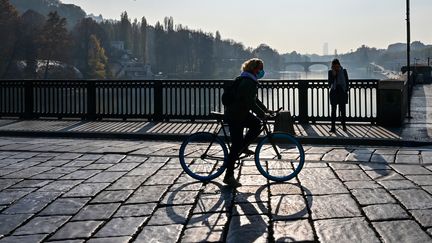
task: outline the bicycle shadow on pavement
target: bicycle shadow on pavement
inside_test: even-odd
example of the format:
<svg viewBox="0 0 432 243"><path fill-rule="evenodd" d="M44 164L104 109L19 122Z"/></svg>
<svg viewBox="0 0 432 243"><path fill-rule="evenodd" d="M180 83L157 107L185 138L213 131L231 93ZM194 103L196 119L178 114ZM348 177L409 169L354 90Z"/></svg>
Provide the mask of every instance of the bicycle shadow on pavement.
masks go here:
<svg viewBox="0 0 432 243"><path fill-rule="evenodd" d="M206 183L198 182L189 182L181 185L169 193L166 203L173 206L166 206L166 214L175 224L185 224L186 228L182 237L184 241L193 241L204 242L213 241L236 242L253 242L259 239L267 239L268 236L269 224L275 220L280 221L290 221L309 217L308 210L311 208L313 200L310 191L306 188L294 183L272 183L263 185L251 192L242 192L241 187L236 190L230 187L224 186L217 182L210 182ZM175 210L175 206L182 205L178 197L183 193L192 192L201 191L196 194L191 213L187 214ZM290 187L300 193L295 195L288 193L279 193L271 198L267 189L277 185L281 185L285 187ZM283 240L296 239L288 232L282 237L278 237L278 241ZM277 205L273 211L271 205ZM190 202L188 205L192 206Z"/></svg>
<svg viewBox="0 0 432 243"><path fill-rule="evenodd" d="M298 219L309 218L308 210L311 208L313 201L310 191L306 188L294 183L271 183L259 187L255 193L249 192L237 192L235 198L235 203L233 207L231 219L227 235L226 242L252 242L265 241L271 237L275 237L275 242L293 241L297 241L295 232L284 232L283 236L275 235L269 237L269 225L273 225L275 221L292 221ZM277 185L281 185L286 188L290 187L300 194L280 193L271 197L267 189ZM237 190L241 191L241 187ZM310 195L305 197L302 195ZM263 193L268 194L263 196ZM266 198L266 201L261 200Z"/></svg>

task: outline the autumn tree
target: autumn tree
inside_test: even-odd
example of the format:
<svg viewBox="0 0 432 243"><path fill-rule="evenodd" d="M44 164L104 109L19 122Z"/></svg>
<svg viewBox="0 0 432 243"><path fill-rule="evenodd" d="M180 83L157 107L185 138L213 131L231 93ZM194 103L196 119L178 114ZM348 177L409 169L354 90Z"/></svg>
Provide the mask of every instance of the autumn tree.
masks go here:
<svg viewBox="0 0 432 243"><path fill-rule="evenodd" d="M107 70L107 64L108 60L105 54L105 51L103 47L102 48L98 39L95 35L91 35L90 38L89 42L88 57L88 78L95 79L104 79L106 78Z"/></svg>
<svg viewBox="0 0 432 243"><path fill-rule="evenodd" d="M0 0L0 33L2 33L0 36L0 74L2 78L6 78L11 68L14 63L17 52L17 47L19 35L19 17L17 12L15 8L10 4L8 0Z"/></svg>
<svg viewBox="0 0 432 243"><path fill-rule="evenodd" d="M60 17L56 12L52 12L48 14L48 19L45 24L39 37L40 52L40 56L46 61L44 78L47 79L48 77L49 66L51 60L64 60L67 55L67 48L70 44L70 37L66 28L66 19Z"/></svg>

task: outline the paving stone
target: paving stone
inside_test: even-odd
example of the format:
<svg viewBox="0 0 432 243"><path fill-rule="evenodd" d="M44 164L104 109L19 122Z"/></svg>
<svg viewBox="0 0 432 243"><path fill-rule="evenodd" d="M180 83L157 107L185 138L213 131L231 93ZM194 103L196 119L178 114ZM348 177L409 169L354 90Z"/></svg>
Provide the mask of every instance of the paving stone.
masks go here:
<svg viewBox="0 0 432 243"><path fill-rule="evenodd" d="M138 188L147 178L142 176L124 176L119 179L112 185L107 189L114 190L125 190L130 189L134 190Z"/></svg>
<svg viewBox="0 0 432 243"><path fill-rule="evenodd" d="M406 207L408 209L427 209L431 208L432 196L426 192L422 190L414 189L408 189L406 190L394 190L390 192L404 205L402 206Z"/></svg>
<svg viewBox="0 0 432 243"><path fill-rule="evenodd" d="M120 203L112 203L108 204L96 204L88 205L81 209L78 214L75 215L72 219L73 221L90 220L101 220L110 218L118 208L120 205Z"/></svg>
<svg viewBox="0 0 432 243"><path fill-rule="evenodd" d="M413 176L415 175L410 175L406 177L416 184L423 186L431 186L432 184L432 175L419 175Z"/></svg>
<svg viewBox="0 0 432 243"><path fill-rule="evenodd" d="M11 204L16 201L25 196L29 194L33 189L28 190L22 189L18 190L5 190L0 192L0 205L7 205Z"/></svg>
<svg viewBox="0 0 432 243"><path fill-rule="evenodd" d="M356 189L352 190L352 193L361 205L381 204L385 204L394 203L396 202L386 190L382 189Z"/></svg>
<svg viewBox="0 0 432 243"><path fill-rule="evenodd" d="M23 235L44 234L48 234L53 233L65 223L69 220L70 216L49 216L47 217L36 217L32 219L27 223L23 226L17 229L14 233L14 235Z"/></svg>
<svg viewBox="0 0 432 243"><path fill-rule="evenodd" d="M192 215L189 221L188 220L187 228L202 227L204 226L210 228L221 227L225 227L225 226L228 221L228 216L231 215L229 212L222 212L218 213L214 213L196 214L192 214Z"/></svg>
<svg viewBox="0 0 432 243"><path fill-rule="evenodd" d="M301 182L304 189L306 195L324 195L331 194L344 193L348 193L348 191L340 180L336 179L322 179L318 178L314 179L308 179L302 179Z"/></svg>
<svg viewBox="0 0 432 243"><path fill-rule="evenodd" d="M386 155L382 154L376 154L374 153L371 158L370 161L371 162L378 163L382 163L389 164L394 163L395 159L395 155L393 154Z"/></svg>
<svg viewBox="0 0 432 243"><path fill-rule="evenodd" d="M42 167L34 166L36 167L32 167L21 170L7 175L3 176L3 178L20 179L26 179L36 175L52 169L52 167Z"/></svg>
<svg viewBox="0 0 432 243"><path fill-rule="evenodd" d="M303 168L325 168L329 166L325 163L318 161L312 161L314 160L310 161L306 156L304 160L308 162L303 165Z"/></svg>
<svg viewBox="0 0 432 243"><path fill-rule="evenodd" d="M382 188L382 186L373 181L346 181L344 183L348 189L352 190L353 189L369 189Z"/></svg>
<svg viewBox="0 0 432 243"><path fill-rule="evenodd" d="M331 151L327 153L326 153L322 159L324 161L344 161L348 155L349 153L350 152L344 149L335 149Z"/></svg>
<svg viewBox="0 0 432 243"><path fill-rule="evenodd" d="M122 163L115 164L115 165L110 167L107 171L125 171L127 172L131 170L140 165L140 163L126 163L122 162Z"/></svg>
<svg viewBox="0 0 432 243"><path fill-rule="evenodd" d="M82 182L82 180L57 180L59 181L55 181L39 189L38 191L55 191L64 192L68 191L74 187Z"/></svg>
<svg viewBox="0 0 432 243"><path fill-rule="evenodd" d="M261 175L241 175L240 178L239 182L243 185L248 186L259 186L267 184L268 182L267 178L266 178Z"/></svg>
<svg viewBox="0 0 432 243"><path fill-rule="evenodd" d="M96 154L84 154L80 157L78 158L81 160L87 160L94 161L102 157L102 155Z"/></svg>
<svg viewBox="0 0 432 243"><path fill-rule="evenodd" d="M215 226L211 228L210 228L206 226L201 226L203 227L196 227L188 228L185 230L183 235L181 239L181 242L187 243L198 242L223 242L224 228L223 226Z"/></svg>
<svg viewBox="0 0 432 243"><path fill-rule="evenodd" d="M432 171L427 170L427 169L422 166L418 165L403 165L395 164L390 166L398 172L404 175L431 175L432 177Z"/></svg>
<svg viewBox="0 0 432 243"><path fill-rule="evenodd" d="M270 198L273 220L289 220L294 219L305 218L309 216L306 203L302 195L290 195L286 196L271 196Z"/></svg>
<svg viewBox="0 0 432 243"><path fill-rule="evenodd" d="M39 188L44 186L54 181L52 180L33 180L29 179L31 180L23 180L20 182L12 186L11 188Z"/></svg>
<svg viewBox="0 0 432 243"><path fill-rule="evenodd" d="M114 164L119 162L127 156L123 155L117 155L114 154L110 155L104 155L95 162L96 163L114 163Z"/></svg>
<svg viewBox="0 0 432 243"><path fill-rule="evenodd" d="M185 206L170 206L166 207L158 208L150 219L150 220L147 225L151 226L160 225L182 224L186 224L188 214L192 207L192 205L189 205Z"/></svg>
<svg viewBox="0 0 432 243"><path fill-rule="evenodd" d="M231 200L226 200L222 197L218 196L207 196L204 194L198 199L197 206L193 212L194 214L199 213L223 212L225 212L229 209L232 204L231 205Z"/></svg>
<svg viewBox="0 0 432 243"><path fill-rule="evenodd" d="M396 204L382 204L378 205L372 205L364 207L363 210L370 221L380 221L398 219L409 219L409 215L406 212L400 205Z"/></svg>
<svg viewBox="0 0 432 243"><path fill-rule="evenodd" d="M274 222L274 236L275 242L311 242L315 241L312 226L306 218L302 220L290 221L278 221Z"/></svg>
<svg viewBox="0 0 432 243"><path fill-rule="evenodd" d="M246 203L239 203L234 205L233 214L232 213L233 216L244 215L262 215L260 214L268 215L269 211L269 207L267 202L253 203L248 202Z"/></svg>
<svg viewBox="0 0 432 243"><path fill-rule="evenodd" d="M389 180L404 180L405 178L400 175L392 170L375 170L371 171L365 171L366 174L374 180L376 181Z"/></svg>
<svg viewBox="0 0 432 243"><path fill-rule="evenodd" d="M122 237L118 237L100 238L92 238L89 240L85 242L89 243L128 243L131 239L133 237L128 236L124 236Z"/></svg>
<svg viewBox="0 0 432 243"><path fill-rule="evenodd" d="M80 169L75 171L60 178L60 179L69 180L76 180L80 179L84 180L89 178L95 175L100 172L102 171L100 170L86 170Z"/></svg>
<svg viewBox="0 0 432 243"><path fill-rule="evenodd" d="M45 162L39 165L44 166L57 167L61 166L70 162L70 160L50 160L46 162Z"/></svg>
<svg viewBox="0 0 432 243"><path fill-rule="evenodd" d="M80 168L85 167L95 162L93 161L77 160L73 160L75 161L72 161L64 165L66 167L75 167Z"/></svg>
<svg viewBox="0 0 432 243"><path fill-rule="evenodd" d="M388 164L378 163L363 163L358 165L362 168L361 169L366 171L375 170L390 170L391 168Z"/></svg>
<svg viewBox="0 0 432 243"><path fill-rule="evenodd" d="M429 236L420 228L418 224L413 221L405 220L399 221L392 221L376 222L372 223L374 227L378 232L385 242L429 242L432 240L430 236Z"/></svg>
<svg viewBox="0 0 432 243"><path fill-rule="evenodd" d="M81 184L77 186L62 196L65 197L93 197L108 186L109 186L109 183L81 183Z"/></svg>
<svg viewBox="0 0 432 243"><path fill-rule="evenodd" d="M109 168L115 164L98 164L92 163L94 164L91 164L82 168L79 169L81 170L105 170Z"/></svg>
<svg viewBox="0 0 432 243"><path fill-rule="evenodd" d="M339 177L342 181L366 181L371 179L361 170L336 170L335 172Z"/></svg>
<svg viewBox="0 0 432 243"><path fill-rule="evenodd" d="M145 162L148 158L149 157L137 156L133 156L129 155L125 157L122 161L122 163L135 163L133 162L141 163Z"/></svg>
<svg viewBox="0 0 432 243"><path fill-rule="evenodd" d="M30 179L41 180L54 180L58 179L66 174L54 173L42 173L31 177L30 178Z"/></svg>
<svg viewBox="0 0 432 243"><path fill-rule="evenodd" d="M148 216L152 214L155 209L157 205L156 203L148 203L146 204L140 204L122 205L115 214L114 217L133 217Z"/></svg>
<svg viewBox="0 0 432 243"><path fill-rule="evenodd" d="M90 199L91 198L59 198L53 202L46 207L39 215L73 215L77 213Z"/></svg>
<svg viewBox="0 0 432 243"><path fill-rule="evenodd" d="M47 205L58 197L61 194L58 192L35 192L26 196L15 203L5 210L3 213L8 214L32 214L37 213L41 210Z"/></svg>
<svg viewBox="0 0 432 243"><path fill-rule="evenodd" d="M73 239L80 238L85 238L90 237L95 230L104 222L102 221L80 221L78 222L70 222L66 224L55 233L50 239L51 240Z"/></svg>
<svg viewBox="0 0 432 243"><path fill-rule="evenodd" d="M420 164L420 156L418 155L396 155L396 159L395 160L396 164L400 163L415 164Z"/></svg>
<svg viewBox="0 0 432 243"><path fill-rule="evenodd" d="M254 186L243 186L236 189L235 198L236 203L259 202L268 202L269 200L267 186L260 186L262 187ZM293 185L294 184L287 183L285 184L272 184L270 187L272 188L274 195L281 194L285 189L288 194L301 194L300 188ZM297 192L296 187L298 190Z"/></svg>
<svg viewBox="0 0 432 243"><path fill-rule="evenodd" d="M110 183L115 181L125 174L127 172L102 172L92 177L85 182L97 182L99 183L108 182Z"/></svg>
<svg viewBox="0 0 432 243"><path fill-rule="evenodd" d="M152 242L156 243L173 242L177 242L180 236L183 226L184 225L176 224L171 224L173 225L157 226L145 226L141 232L138 236L136 240L136 242Z"/></svg>
<svg viewBox="0 0 432 243"><path fill-rule="evenodd" d="M168 186L166 185L161 185L157 186L151 186L141 187L137 189L127 201L126 203L144 203L155 202L159 202L162 196L165 192L166 191Z"/></svg>
<svg viewBox="0 0 432 243"><path fill-rule="evenodd" d="M355 164L347 163L341 163L338 162L334 163L329 163L330 167L334 169L335 170L360 170L359 165Z"/></svg>
<svg viewBox="0 0 432 243"><path fill-rule="evenodd" d="M0 179L0 191L5 189L13 185L15 185L22 180L18 179ZM2 170L1 168L0 170Z"/></svg>
<svg viewBox="0 0 432 243"><path fill-rule="evenodd" d="M266 242L268 235L268 228L269 220L267 216L261 215L249 215L245 216L233 216L231 219L228 231L227 236L226 242Z"/></svg>
<svg viewBox="0 0 432 243"><path fill-rule="evenodd" d="M370 228L368 224L364 218L350 218L348 219L334 219L322 220L314 221L315 228L318 236L319 242L359 242L371 243L374 242L381 242L375 235L374 231Z"/></svg>
<svg viewBox="0 0 432 243"><path fill-rule="evenodd" d="M432 209L428 209L426 210L411 210L410 212L414 217L421 225L423 227L427 228L432 227Z"/></svg>
<svg viewBox="0 0 432 243"><path fill-rule="evenodd" d="M124 202L133 192L133 190L122 190L120 191L103 191L98 194L97 197L92 200L91 203L103 203L120 202Z"/></svg>
<svg viewBox="0 0 432 243"><path fill-rule="evenodd" d="M80 168L70 167L57 167L59 168L55 168L47 172L47 173L58 174L68 174L78 170Z"/></svg>
<svg viewBox="0 0 432 243"><path fill-rule="evenodd" d="M19 226L32 216L32 214L24 214L10 215L0 214L0 236L2 235L6 235L8 234Z"/></svg>
<svg viewBox="0 0 432 243"><path fill-rule="evenodd" d="M422 186L422 190L423 189L431 194L432 194L432 186Z"/></svg>
<svg viewBox="0 0 432 243"><path fill-rule="evenodd" d="M192 204L194 203L199 192L200 191L178 191L176 192L168 192L164 197L161 202L161 204L170 205L177 205Z"/></svg>
<svg viewBox="0 0 432 243"><path fill-rule="evenodd" d="M368 162L370 159L372 155L372 153L360 153L352 152L354 153L350 153L346 158L345 161L363 162Z"/></svg>
<svg viewBox="0 0 432 243"><path fill-rule="evenodd" d="M167 171L165 170L159 170L157 173L149 178L148 179L144 184L145 185L171 185L179 176L180 172L176 172L178 173L175 175L163 174Z"/></svg>
<svg viewBox="0 0 432 243"><path fill-rule="evenodd" d="M306 153L305 156L305 161L321 161L321 160L324 155L325 154L310 154Z"/></svg>
<svg viewBox="0 0 432 243"><path fill-rule="evenodd" d="M333 172L330 168L303 168L301 172L300 174L299 172L298 178L302 181L306 179L314 180L323 179L337 179L336 175Z"/></svg>
<svg viewBox="0 0 432 243"><path fill-rule="evenodd" d="M392 190L409 189L416 189L420 188L411 182L412 181L406 180L385 180L383 181L379 181L378 183L388 190Z"/></svg>
<svg viewBox="0 0 432 243"><path fill-rule="evenodd" d="M42 240L48 236L49 235L43 234L37 234L39 235L34 235L16 236L14 235L6 237L2 239L0 239L0 243L38 243L44 241Z"/></svg>
<svg viewBox="0 0 432 243"><path fill-rule="evenodd" d="M107 237L126 236L133 235L144 222L147 218L145 217L129 217L127 218L114 218L109 221L96 233L95 237Z"/></svg>
<svg viewBox="0 0 432 243"><path fill-rule="evenodd" d="M356 203L350 196L349 194L336 194L332 195L316 196L306 198L308 199L308 203L311 207L312 217L314 220L319 219L340 218L361 216L361 212Z"/></svg>

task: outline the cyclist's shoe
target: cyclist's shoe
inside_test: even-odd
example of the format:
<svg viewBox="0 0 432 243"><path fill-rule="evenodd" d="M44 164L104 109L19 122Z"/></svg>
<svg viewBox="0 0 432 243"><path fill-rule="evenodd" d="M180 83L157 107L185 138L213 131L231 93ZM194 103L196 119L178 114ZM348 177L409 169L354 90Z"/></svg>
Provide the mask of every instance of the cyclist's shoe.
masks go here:
<svg viewBox="0 0 432 243"><path fill-rule="evenodd" d="M223 181L226 185L232 187L237 188L235 187L240 187L243 185L235 179L234 176L230 176L226 177L226 175Z"/></svg>
<svg viewBox="0 0 432 243"><path fill-rule="evenodd" d="M241 152L244 154L248 156L254 155L256 153L248 148L246 148Z"/></svg>

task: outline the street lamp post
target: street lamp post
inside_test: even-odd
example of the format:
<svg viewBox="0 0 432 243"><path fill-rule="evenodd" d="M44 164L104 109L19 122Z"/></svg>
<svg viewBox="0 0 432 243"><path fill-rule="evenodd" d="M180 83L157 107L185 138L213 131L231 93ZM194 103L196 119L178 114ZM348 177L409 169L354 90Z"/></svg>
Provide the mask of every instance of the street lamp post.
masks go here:
<svg viewBox="0 0 432 243"><path fill-rule="evenodd" d="M410 19L410 0L406 0L406 13L407 33L407 75L408 89L409 87L408 94L409 92L408 101L408 114L407 118L412 118L411 115L411 97L412 87L410 74L411 70L410 63Z"/></svg>

